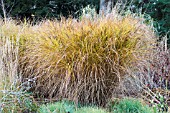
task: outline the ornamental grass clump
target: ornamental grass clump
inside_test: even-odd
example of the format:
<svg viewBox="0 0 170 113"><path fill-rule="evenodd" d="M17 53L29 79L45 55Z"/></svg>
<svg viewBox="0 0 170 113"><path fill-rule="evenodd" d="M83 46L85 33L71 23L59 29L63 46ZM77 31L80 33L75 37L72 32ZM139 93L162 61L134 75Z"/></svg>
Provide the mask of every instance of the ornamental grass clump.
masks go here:
<svg viewBox="0 0 170 113"><path fill-rule="evenodd" d="M22 28L20 27L22 26L16 25L16 22L12 20L8 20L6 23L2 20L0 18L0 34L1 38L5 37L16 38Z"/></svg>
<svg viewBox="0 0 170 113"><path fill-rule="evenodd" d="M18 71L19 63L19 32L11 32L13 31L10 29L18 27L11 23L7 23L4 25L0 26L0 113L15 113L32 112L36 111L36 108L37 106L34 100L31 96L32 95L28 94L26 89L28 89L22 84L21 83L21 77L19 69ZM15 31L17 29L13 30Z"/></svg>
<svg viewBox="0 0 170 113"><path fill-rule="evenodd" d="M107 17L92 19L84 19L80 20L70 19L58 21L47 21L43 22L39 25L33 26L35 32L30 38L20 60L21 64L21 69L23 70L24 78L34 78L36 81L36 85L33 91L44 97L55 98L66 98L83 103L91 103L101 105L105 105L107 101L112 95L113 90L121 80L126 73L125 68L127 66L131 66L144 55L153 47L156 39L155 38L153 31L139 20L129 16L125 17L117 18L113 18L111 14L111 16Z"/></svg>

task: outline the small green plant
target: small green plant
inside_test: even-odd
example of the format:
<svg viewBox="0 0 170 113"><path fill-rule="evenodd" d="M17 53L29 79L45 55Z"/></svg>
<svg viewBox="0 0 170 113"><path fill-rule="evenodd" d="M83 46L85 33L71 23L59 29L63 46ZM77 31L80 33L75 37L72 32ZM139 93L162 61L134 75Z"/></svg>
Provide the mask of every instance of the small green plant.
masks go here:
<svg viewBox="0 0 170 113"><path fill-rule="evenodd" d="M76 107L74 103L75 102L65 101L58 101L60 102L52 103L45 105L45 104L40 106L40 108L38 110L39 113L74 113L76 109Z"/></svg>
<svg viewBox="0 0 170 113"><path fill-rule="evenodd" d="M83 108L79 108L75 113L108 113L107 110L101 108L95 107L81 107Z"/></svg>
<svg viewBox="0 0 170 113"><path fill-rule="evenodd" d="M62 100L64 101L60 101L55 103L49 103L45 105L46 104L41 105L38 110L39 113L108 113L106 110L101 108L88 106L85 107L81 106L81 108L79 104L77 107L74 103L75 102L70 101Z"/></svg>
<svg viewBox="0 0 170 113"><path fill-rule="evenodd" d="M153 109L149 108L147 105L143 105L139 100L135 99L126 98L122 100L121 100L113 105L112 108L113 113L153 113Z"/></svg>
<svg viewBox="0 0 170 113"><path fill-rule="evenodd" d="M15 91L17 92L11 90L11 91L6 92L3 97L4 98L0 99L0 113L15 113L30 112L35 112L37 109L37 105L33 98L30 97L30 94L18 91Z"/></svg>

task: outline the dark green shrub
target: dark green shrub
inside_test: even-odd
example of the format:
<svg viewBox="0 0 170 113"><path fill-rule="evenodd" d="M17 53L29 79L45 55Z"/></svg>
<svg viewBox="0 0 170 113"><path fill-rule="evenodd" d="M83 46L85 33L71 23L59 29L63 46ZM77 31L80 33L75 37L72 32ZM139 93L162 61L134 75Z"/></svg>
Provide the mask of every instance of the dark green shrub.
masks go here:
<svg viewBox="0 0 170 113"><path fill-rule="evenodd" d="M26 18L34 20L34 19L47 18L57 18L61 16L61 15L67 17L70 15L76 17L80 15L81 13L81 9L86 6L90 4L95 6L98 10L99 1L97 0L49 0L30 0L32 1L26 0L4 0L5 7L7 14L8 17L13 17L22 19ZM2 16L3 18L3 13L1 9L0 11L0 17Z"/></svg>
<svg viewBox="0 0 170 113"><path fill-rule="evenodd" d="M135 12L140 12L141 10L143 14L144 13L148 14L153 18L154 22L154 27L156 28L158 35L162 36L161 37L166 35L167 33L168 37L169 41L168 41L170 45L170 29L169 31L170 27L170 1L168 0L133 0L133 3L130 5L133 6L133 10L135 10Z"/></svg>

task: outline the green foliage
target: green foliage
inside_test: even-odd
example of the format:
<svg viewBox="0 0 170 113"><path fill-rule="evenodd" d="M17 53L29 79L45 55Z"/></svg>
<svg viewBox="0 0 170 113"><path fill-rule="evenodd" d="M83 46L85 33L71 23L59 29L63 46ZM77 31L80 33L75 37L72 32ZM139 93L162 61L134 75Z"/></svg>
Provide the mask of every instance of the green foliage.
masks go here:
<svg viewBox="0 0 170 113"><path fill-rule="evenodd" d="M83 107L79 108L76 112L75 110L75 113L110 113L108 112L104 109L96 107Z"/></svg>
<svg viewBox="0 0 170 113"><path fill-rule="evenodd" d="M167 32L170 36L169 32L170 26L169 20L170 22L170 1L168 0L156 0L158 1L153 0L149 3L151 4L146 4L144 5L145 9L147 6L146 13L147 13L151 15L151 16L155 21L155 25L157 28L159 34L161 35L165 35Z"/></svg>
<svg viewBox="0 0 170 113"><path fill-rule="evenodd" d="M153 111L151 107L150 109L147 105L143 105L139 100L126 98L127 99L123 99L118 102L113 104L112 111L115 113L153 113Z"/></svg>
<svg viewBox="0 0 170 113"><path fill-rule="evenodd" d="M157 31L158 35L163 36L168 35L168 41L170 45L170 21L169 23L170 19L170 1L168 0L136 0L134 1L133 2L133 6L136 6L132 9L134 9L136 13L137 12L143 11L141 12L144 13L148 14L152 17L154 21L154 25Z"/></svg>
<svg viewBox="0 0 170 113"><path fill-rule="evenodd" d="M99 1L97 0L60 0L30 0L5 0L4 3L5 3L5 7L7 14L8 17L13 17L20 18L22 19L26 17L27 18L31 19L48 18L59 18L61 15L67 17L70 15L76 17L78 17L81 13L81 9L86 6L90 4L96 6L97 9L98 7ZM3 15L2 10L0 10L0 14Z"/></svg>
<svg viewBox="0 0 170 113"><path fill-rule="evenodd" d="M109 113L105 110L97 107L84 107L76 106L73 102L65 100L62 101L61 101L54 103L49 103L45 105L45 104L40 106L38 110L39 113Z"/></svg>
<svg viewBox="0 0 170 113"><path fill-rule="evenodd" d="M7 91L9 92L5 92L3 95L2 99L0 99L0 112L3 113L16 113L29 112L33 112L37 111L37 105L33 98L32 98L30 94L25 93L21 91Z"/></svg>
<svg viewBox="0 0 170 113"><path fill-rule="evenodd" d="M46 105L41 105L39 109L38 110L39 113L69 113L67 112L71 113L75 113L76 107L74 103L70 101L65 101L67 100L63 101L65 100L59 102L53 103L49 103Z"/></svg>

